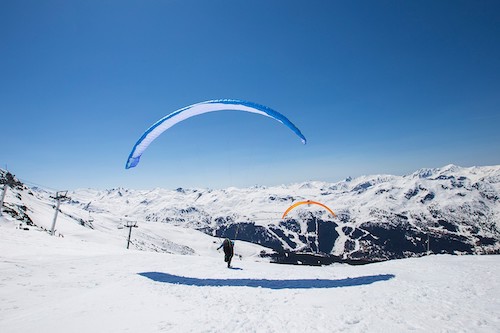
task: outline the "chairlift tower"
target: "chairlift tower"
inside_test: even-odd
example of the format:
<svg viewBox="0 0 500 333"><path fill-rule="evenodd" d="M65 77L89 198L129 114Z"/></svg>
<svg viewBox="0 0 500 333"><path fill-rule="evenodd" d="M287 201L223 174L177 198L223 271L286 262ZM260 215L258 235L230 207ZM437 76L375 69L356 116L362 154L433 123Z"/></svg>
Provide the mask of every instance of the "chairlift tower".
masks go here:
<svg viewBox="0 0 500 333"><path fill-rule="evenodd" d="M131 236L131 232L132 228L137 228L137 222L135 221L127 221L125 225L125 227L129 228L129 233L127 243L127 249L129 249L129 247Z"/></svg>
<svg viewBox="0 0 500 333"><path fill-rule="evenodd" d="M55 213L51 229L51 235L54 235L55 231L55 226L58 214L61 201L69 200L70 199L67 195L67 192L69 191L57 191L55 197L50 196L57 201Z"/></svg>

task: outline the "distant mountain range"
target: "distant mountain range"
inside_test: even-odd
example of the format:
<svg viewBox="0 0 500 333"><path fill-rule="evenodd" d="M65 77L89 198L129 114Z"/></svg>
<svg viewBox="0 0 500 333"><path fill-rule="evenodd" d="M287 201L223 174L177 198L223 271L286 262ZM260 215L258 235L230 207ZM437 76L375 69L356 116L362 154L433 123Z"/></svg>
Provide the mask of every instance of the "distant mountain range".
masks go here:
<svg viewBox="0 0 500 333"><path fill-rule="evenodd" d="M419 170L406 176L379 175L350 178L337 183L311 182L270 187L258 186L249 188L203 189L175 189L132 190L121 188L107 190L85 189L70 191L71 201L61 206L61 211L73 217L85 228L93 227L102 219L117 221L136 221L141 224L165 223L198 230L210 235L248 241L274 250L275 260L282 262L305 260L322 263L334 261L367 262L424 255L428 253L487 254L500 253L500 166L462 168L452 164L441 168ZM23 199L28 192L36 200L48 203L53 194L37 188L29 188L13 177L11 182L18 197L16 203L6 204L5 212L27 223L35 223L28 202ZM317 205L302 205L291 211L283 221L282 213L293 203L305 200L318 201L335 211L335 218L325 209ZM2 183L8 182L3 170L0 178ZM93 225L86 217L92 215Z"/></svg>

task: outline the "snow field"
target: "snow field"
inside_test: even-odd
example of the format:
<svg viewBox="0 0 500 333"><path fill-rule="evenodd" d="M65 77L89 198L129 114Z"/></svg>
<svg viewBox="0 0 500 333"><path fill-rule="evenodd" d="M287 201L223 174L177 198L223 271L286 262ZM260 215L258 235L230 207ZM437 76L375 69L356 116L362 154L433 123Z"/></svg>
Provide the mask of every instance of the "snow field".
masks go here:
<svg viewBox="0 0 500 333"><path fill-rule="evenodd" d="M334 265L322 267L292 266L255 261L255 257L234 258L233 269L227 269L220 253L213 249L218 243L199 244L206 254L179 255L126 250L122 247L77 239L52 237L43 232L16 229L12 221L0 220L0 332L201 332L294 332L305 331L326 332L498 332L500 325L500 288L497 278L500 273L500 256L436 256L392 261L362 266ZM177 243L182 243L182 229L175 235ZM236 242L236 252L241 242Z"/></svg>

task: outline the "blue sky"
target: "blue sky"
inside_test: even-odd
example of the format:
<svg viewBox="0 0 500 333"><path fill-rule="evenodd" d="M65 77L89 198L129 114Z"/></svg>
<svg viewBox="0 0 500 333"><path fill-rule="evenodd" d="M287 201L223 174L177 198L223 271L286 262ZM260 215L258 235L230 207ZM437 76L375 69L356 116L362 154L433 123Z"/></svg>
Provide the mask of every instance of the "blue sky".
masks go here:
<svg viewBox="0 0 500 333"><path fill-rule="evenodd" d="M222 187L285 184L310 180L336 181L365 174L406 174L424 167L439 167L451 163L463 166L500 164L500 1L247 1L239 0L187 1L0 1L0 167L7 168L23 180L55 189L127 187L131 188ZM244 99L271 107L288 117L309 140L305 146L284 126L263 116L241 112L218 112L189 119L168 130L149 147L137 168L124 170L129 151L145 129L166 114L193 103L220 98Z"/></svg>

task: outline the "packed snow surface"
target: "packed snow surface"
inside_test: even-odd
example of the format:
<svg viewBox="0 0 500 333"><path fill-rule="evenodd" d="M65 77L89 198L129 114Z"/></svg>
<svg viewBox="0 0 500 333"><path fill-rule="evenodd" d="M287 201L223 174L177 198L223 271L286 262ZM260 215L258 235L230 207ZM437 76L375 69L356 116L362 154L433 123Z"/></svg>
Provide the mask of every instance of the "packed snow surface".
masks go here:
<svg viewBox="0 0 500 333"><path fill-rule="evenodd" d="M177 229L175 243L188 245L194 252L188 255L126 250L123 241L104 242L96 232L77 237L53 237L43 231L18 229L14 220L0 217L0 333L41 332L496 332L500 331L500 256L456 256L442 255L390 261L362 266L352 266L341 264L319 267L280 265L263 261L255 256L251 245L236 241L236 253L239 247L243 256L234 258L233 269L226 268L214 238L199 233Z"/></svg>

